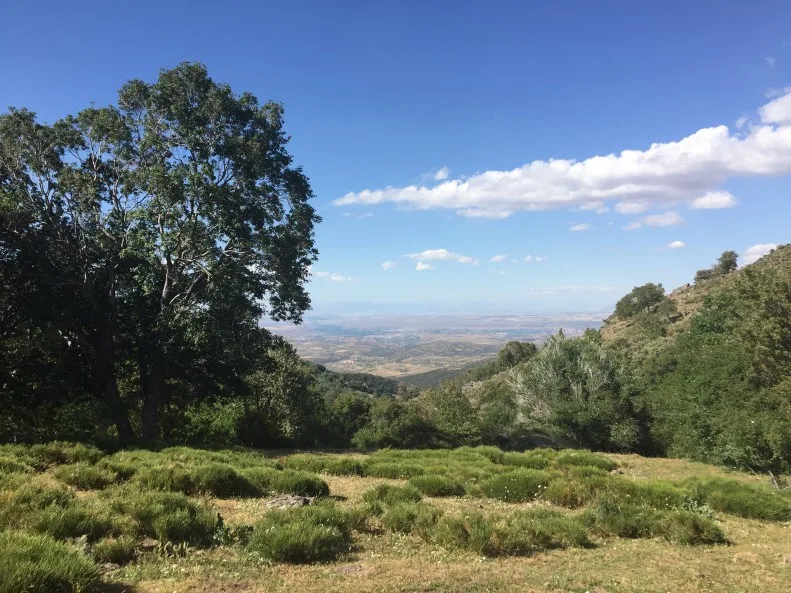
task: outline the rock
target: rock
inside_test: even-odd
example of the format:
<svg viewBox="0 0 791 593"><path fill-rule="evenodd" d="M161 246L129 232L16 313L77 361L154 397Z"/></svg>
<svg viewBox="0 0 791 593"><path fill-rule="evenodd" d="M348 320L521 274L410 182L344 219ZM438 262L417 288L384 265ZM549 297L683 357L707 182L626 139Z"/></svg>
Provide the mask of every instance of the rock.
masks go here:
<svg viewBox="0 0 791 593"><path fill-rule="evenodd" d="M275 508L294 508L313 504L315 498L288 494L284 494L266 501L265 506L270 509Z"/></svg>
<svg viewBox="0 0 791 593"><path fill-rule="evenodd" d="M624 472L619 468L616 468L610 471L611 476L612 475L623 475Z"/></svg>
<svg viewBox="0 0 791 593"><path fill-rule="evenodd" d="M143 540L138 544L138 548L142 550L154 550L159 544L159 540L148 538Z"/></svg>
<svg viewBox="0 0 791 593"><path fill-rule="evenodd" d="M101 565L101 570L104 572L111 572L120 569L120 565L119 565L115 563L109 562Z"/></svg>
<svg viewBox="0 0 791 593"><path fill-rule="evenodd" d="M791 554L784 554L782 558L782 560L783 564L787 566L791 566Z"/></svg>

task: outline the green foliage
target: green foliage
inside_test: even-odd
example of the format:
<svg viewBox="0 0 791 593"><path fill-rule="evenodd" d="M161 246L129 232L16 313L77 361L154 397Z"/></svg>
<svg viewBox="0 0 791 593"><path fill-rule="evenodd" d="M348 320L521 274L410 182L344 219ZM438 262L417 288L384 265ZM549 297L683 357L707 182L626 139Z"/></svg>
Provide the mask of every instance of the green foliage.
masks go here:
<svg viewBox="0 0 791 593"><path fill-rule="evenodd" d="M622 319L628 319L638 314L646 311L651 307L659 304L665 297L665 291L661 284L648 283L634 288L631 292L617 302L615 308L615 315Z"/></svg>
<svg viewBox="0 0 791 593"><path fill-rule="evenodd" d="M319 454L296 454L283 458L282 463L285 468L290 469L333 475L364 475L365 465L358 460L346 457L335 457Z"/></svg>
<svg viewBox="0 0 791 593"><path fill-rule="evenodd" d="M398 503L413 502L417 502L421 501L422 497L419 491L414 486L407 486L403 487L386 484L381 484L363 493L363 500L370 503L376 502L380 502L386 505L393 505Z"/></svg>
<svg viewBox="0 0 791 593"><path fill-rule="evenodd" d="M431 533L431 540L440 545L451 550L466 550L487 556L497 555L497 548L492 536L494 531L492 523L483 513L468 513L463 515L446 515L440 518Z"/></svg>
<svg viewBox="0 0 791 593"><path fill-rule="evenodd" d="M541 470L521 469L495 476L482 483L481 488L486 496L506 502L526 502L538 498L547 487L552 479L552 474Z"/></svg>
<svg viewBox="0 0 791 593"><path fill-rule="evenodd" d="M101 468L84 462L79 463L63 465L56 468L53 473L55 477L64 482L81 490L101 490L116 481L117 475L110 470Z"/></svg>
<svg viewBox="0 0 791 593"><path fill-rule="evenodd" d="M715 510L751 519L758 519L772 521L791 521L791 499L766 486L721 478L696 478L685 485L691 492L690 498L705 504Z"/></svg>
<svg viewBox="0 0 791 593"><path fill-rule="evenodd" d="M426 496L437 497L463 496L465 493L465 489L463 485L453 480L443 476L437 475L423 475L410 478L408 484L414 487Z"/></svg>
<svg viewBox="0 0 791 593"><path fill-rule="evenodd" d="M509 452L505 453L502 462L504 465L536 469L545 469L551 464L556 455L555 451L548 449L536 449L521 453Z"/></svg>
<svg viewBox="0 0 791 593"><path fill-rule="evenodd" d="M121 536L117 538L108 538L102 539L94 543L91 549L91 554L97 563L101 564L106 563L113 563L121 565L129 563L135 558L136 552L136 543L134 538L127 536Z"/></svg>
<svg viewBox="0 0 791 593"><path fill-rule="evenodd" d="M540 551L554 549L562 549L572 547L585 547L590 545L585 527L575 519L559 512L545 509L532 509L510 514L505 521L499 522L495 529L499 545L499 553L509 555L527 555Z"/></svg>
<svg viewBox="0 0 791 593"><path fill-rule="evenodd" d="M351 533L359 521L359 515L330 506L319 506L269 512L261 521L256 524L249 541L248 548L265 559L275 562L282 562L299 564L331 561L348 552L351 545Z"/></svg>
<svg viewBox="0 0 791 593"><path fill-rule="evenodd" d="M43 535L33 535L11 531L1 531L0 536L0 593L60 593L67 591L74 593L83 593L92 589L99 582L99 571L93 562L74 548Z"/></svg>
<svg viewBox="0 0 791 593"><path fill-rule="evenodd" d="M555 457L553 461L554 466L560 468L564 467L585 466L597 468L606 471L610 471L617 468L617 464L611 459L601 455L595 454L589 451L581 450L564 450Z"/></svg>
<svg viewBox="0 0 791 593"><path fill-rule="evenodd" d="M352 440L353 445L362 449L388 447L398 447L405 448L423 446L430 442L435 431L431 426L417 411L415 407L389 398L376 398L370 410L370 420L368 424L356 432Z"/></svg>
<svg viewBox="0 0 791 593"><path fill-rule="evenodd" d="M273 485L273 489L277 492L317 497L328 496L330 492L329 487L326 482L316 476L302 472L287 470L278 472L277 477Z"/></svg>
<svg viewBox="0 0 791 593"><path fill-rule="evenodd" d="M422 537L427 537L433 527L442 514L441 510L426 504L418 502L398 502L385 509L380 518L382 524L387 530L395 533L408 534L413 533Z"/></svg>
<svg viewBox="0 0 791 593"><path fill-rule="evenodd" d="M422 466L410 463L369 463L365 469L365 475L373 477L396 479L406 479L411 477L423 475L426 471Z"/></svg>

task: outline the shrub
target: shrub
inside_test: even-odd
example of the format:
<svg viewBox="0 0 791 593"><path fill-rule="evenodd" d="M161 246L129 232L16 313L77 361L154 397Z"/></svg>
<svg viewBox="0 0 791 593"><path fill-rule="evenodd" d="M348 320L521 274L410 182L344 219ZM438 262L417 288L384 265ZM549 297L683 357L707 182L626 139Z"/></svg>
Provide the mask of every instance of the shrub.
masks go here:
<svg viewBox="0 0 791 593"><path fill-rule="evenodd" d="M0 492L7 491L12 491L16 490L21 486L30 480L30 475L26 473L6 473L0 472Z"/></svg>
<svg viewBox="0 0 791 593"><path fill-rule="evenodd" d="M218 515L208 508L196 503L181 493L165 492L144 492L128 491L117 497L111 499L109 505L114 512L128 515L136 521L136 531L138 535L156 538L163 542L184 543L200 547L211 545L213 537L219 526Z"/></svg>
<svg viewBox="0 0 791 593"><path fill-rule="evenodd" d="M190 474L187 469L179 465L159 465L155 466L143 467L136 472L131 481L135 484L144 489L189 494L195 492L195 485Z"/></svg>
<svg viewBox="0 0 791 593"><path fill-rule="evenodd" d="M791 500L765 486L721 478L696 478L686 483L691 493L691 498L706 504L714 510L747 518L774 521L786 521L791 520Z"/></svg>
<svg viewBox="0 0 791 593"><path fill-rule="evenodd" d="M10 455L0 454L0 474L7 473L23 473L27 474L32 473L36 470L32 466L22 460Z"/></svg>
<svg viewBox="0 0 791 593"><path fill-rule="evenodd" d="M525 511L514 513L498 523L495 530L501 553L511 555L526 555L537 551L575 547L582 547L590 545L584 525L575 519L556 511L541 509L532 509Z"/></svg>
<svg viewBox="0 0 791 593"><path fill-rule="evenodd" d="M220 498L258 496L261 492L253 483L244 476L239 474L230 464L212 463L196 467L189 473L196 492L212 494Z"/></svg>
<svg viewBox="0 0 791 593"><path fill-rule="evenodd" d="M262 494L275 492L275 484L281 471L273 468L264 467L258 468L249 468L241 470L241 474Z"/></svg>
<svg viewBox="0 0 791 593"><path fill-rule="evenodd" d="M582 450L563 450L554 459L554 466L559 468L577 466L589 466L598 468L606 471L610 471L618 467L614 461L604 456L592 453L593 452Z"/></svg>
<svg viewBox="0 0 791 593"><path fill-rule="evenodd" d="M549 466L555 455L554 451L547 449L537 449L521 453L511 452L504 453L503 459L502 463L505 465L535 469L544 469Z"/></svg>
<svg viewBox="0 0 791 593"><path fill-rule="evenodd" d="M681 507L685 504L686 498L685 491L673 484L662 481L639 481L626 478L608 478L605 483L607 490L625 502L641 505L646 505L658 509L672 509Z"/></svg>
<svg viewBox="0 0 791 593"><path fill-rule="evenodd" d="M278 471L272 488L277 492L296 494L296 495L320 497L329 495L329 486L325 481L314 475L290 470Z"/></svg>
<svg viewBox="0 0 791 593"><path fill-rule="evenodd" d="M675 511L670 513L665 517L662 532L664 538L672 542L687 545L711 545L728 543L724 533L712 519L687 511Z"/></svg>
<svg viewBox="0 0 791 593"><path fill-rule="evenodd" d="M439 497L464 496L465 492L464 486L455 481L443 476L435 475L424 475L411 478L407 483L414 487L426 496Z"/></svg>
<svg viewBox="0 0 791 593"><path fill-rule="evenodd" d="M292 455L283 459L283 466L288 469L300 470L318 473L324 473L332 475L363 475L364 471L364 465L358 460L346 457L333 457L322 455L305 455Z"/></svg>
<svg viewBox="0 0 791 593"><path fill-rule="evenodd" d="M58 540L73 538L85 537L90 543L113 532L116 527L110 515L91 509L83 502L75 502L65 508L54 504L31 512L22 519L24 526L27 530L42 534L47 534Z"/></svg>
<svg viewBox="0 0 791 593"><path fill-rule="evenodd" d="M498 551L493 535L494 531L492 523L483 515L479 513L471 513L463 516L444 516L440 518L430 535L431 540L440 545L451 550L458 549L471 551L484 555L496 555Z"/></svg>
<svg viewBox="0 0 791 593"><path fill-rule="evenodd" d="M135 540L127 536L122 536L118 538L106 538L98 541L93 545L91 552L94 559L99 563L113 563L121 565L129 562L134 559L136 551L135 548Z"/></svg>
<svg viewBox="0 0 791 593"><path fill-rule="evenodd" d="M650 538L662 534L662 513L649 507L625 503L605 497L598 500L583 516L584 520L597 532L606 535L612 535L627 538Z"/></svg>
<svg viewBox="0 0 791 593"><path fill-rule="evenodd" d="M119 459L109 458L105 458L96 463L97 468L105 469L115 474L116 481L120 482L124 482L130 479L137 472L140 467L138 463L131 461L126 461Z"/></svg>
<svg viewBox="0 0 791 593"><path fill-rule="evenodd" d="M271 512L255 525L247 547L269 561L293 563L309 563L334 560L349 550L351 543L351 532L358 524L361 516L357 513L342 510L330 505L319 505Z"/></svg>
<svg viewBox="0 0 791 593"><path fill-rule="evenodd" d="M412 486L399 487L386 484L381 484L363 493L363 500L370 503L380 502L386 505L391 505L406 502L419 502L422 498L420 492Z"/></svg>
<svg viewBox="0 0 791 593"><path fill-rule="evenodd" d="M424 468L416 464L398 463L370 463L365 469L365 475L373 477L395 479L407 479L411 477L422 475L425 473Z"/></svg>
<svg viewBox="0 0 791 593"><path fill-rule="evenodd" d="M500 464L504 463L504 455L503 451L496 447L492 446L488 446L480 445L482 446L470 447L462 447L455 449L453 453L460 454L470 453L479 455L487 459L493 463Z"/></svg>
<svg viewBox="0 0 791 593"><path fill-rule="evenodd" d="M552 477L547 471L524 469L497 475L489 479L481 485L482 490L487 497L496 499L506 502L523 502L535 499L544 491L551 481Z"/></svg>
<svg viewBox="0 0 791 593"><path fill-rule="evenodd" d="M565 508L575 509L586 505L596 498L600 490L604 489L606 482L602 479L584 479L562 476L554 478L542 493L541 498L546 501Z"/></svg>
<svg viewBox="0 0 791 593"><path fill-rule="evenodd" d="M404 534L414 533L426 537L442 513L439 509L419 502L400 502L386 508L381 517L382 524L388 531Z"/></svg>
<svg viewBox="0 0 791 593"><path fill-rule="evenodd" d="M105 454L97 448L79 443L72 443L56 441L44 444L37 444L30 447L28 452L29 456L46 466L51 465L58 465L72 463L84 462L93 464L100 460Z"/></svg>
<svg viewBox="0 0 791 593"><path fill-rule="evenodd" d="M40 535L33 535L10 531L0 532L0 593L61 593L65 591L80 593L87 591L97 583L99 578L99 571L93 562L75 549L46 536Z"/></svg>
<svg viewBox="0 0 791 593"><path fill-rule="evenodd" d="M56 468L53 473L55 477L64 482L81 490L102 490L116 480L117 475L107 469L102 468L83 462L78 463L62 465Z"/></svg>

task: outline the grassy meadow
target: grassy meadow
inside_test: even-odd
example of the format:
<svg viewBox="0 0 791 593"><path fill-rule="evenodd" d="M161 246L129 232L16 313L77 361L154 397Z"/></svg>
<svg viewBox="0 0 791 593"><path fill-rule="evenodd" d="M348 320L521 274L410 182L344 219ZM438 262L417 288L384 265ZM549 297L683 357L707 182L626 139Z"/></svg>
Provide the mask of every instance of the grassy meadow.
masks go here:
<svg viewBox="0 0 791 593"><path fill-rule="evenodd" d="M762 477L686 461L539 449L517 453L486 447L445 450L383 450L370 454L283 453L242 450L209 451L178 447L157 450L125 450L110 454L78 443L52 443L32 446L0 445L0 593L121 592L140 593L306 591L557 591L602 593L683 591L786 592L791 585L791 491L777 491ZM280 493L310 497L313 504L290 509L269 509L265 501Z"/></svg>

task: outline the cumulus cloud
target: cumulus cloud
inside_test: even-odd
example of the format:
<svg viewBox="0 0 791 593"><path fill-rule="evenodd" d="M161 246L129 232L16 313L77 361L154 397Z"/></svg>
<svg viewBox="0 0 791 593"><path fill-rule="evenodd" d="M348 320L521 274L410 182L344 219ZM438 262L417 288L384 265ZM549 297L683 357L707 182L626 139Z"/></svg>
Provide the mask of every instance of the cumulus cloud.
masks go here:
<svg viewBox="0 0 791 593"><path fill-rule="evenodd" d="M524 257L524 261L528 263L534 262L539 263L540 263L545 260L545 257L543 256L528 255Z"/></svg>
<svg viewBox="0 0 791 593"><path fill-rule="evenodd" d="M534 161L512 170L489 170L466 178L448 179L432 186L388 187L349 193L334 201L336 205L393 203L410 209L450 209L462 216L504 218L520 211L530 212L563 208L581 208L587 205L614 202L633 215L638 207L668 206L681 202L691 202L709 192L717 191L718 187L731 178L791 174L791 91L787 89L757 111L760 121L741 131L732 133L726 125L704 128L676 141L653 144L642 150L625 150L619 153L594 156L581 161L555 159Z"/></svg>
<svg viewBox="0 0 791 593"><path fill-rule="evenodd" d="M381 264L382 270L387 271L393 268L397 265L397 262L393 261L386 261Z"/></svg>
<svg viewBox="0 0 791 593"><path fill-rule="evenodd" d="M451 170L447 167L443 167L434 172L433 177L432 177L434 181L445 181L449 176Z"/></svg>
<svg viewBox="0 0 791 593"><path fill-rule="evenodd" d="M587 223L581 223L583 224L579 224L572 226L571 226L569 230L573 232L578 232L588 230L593 226Z"/></svg>
<svg viewBox="0 0 791 593"><path fill-rule="evenodd" d="M478 265L479 259L453 252L443 248L439 249L431 249L418 253L407 254L407 257L419 260L431 260L454 261L461 264Z"/></svg>
<svg viewBox="0 0 791 593"><path fill-rule="evenodd" d="M774 243L770 243L766 244L757 244L750 247L742 254L743 262L744 265L750 264L755 262L765 255L769 254L772 250L777 249L778 245Z"/></svg>
<svg viewBox="0 0 791 593"><path fill-rule="evenodd" d="M432 268L434 267L430 264L422 261L418 261L416 264L416 271L420 272L421 271L426 271L434 269Z"/></svg>
<svg viewBox="0 0 791 593"><path fill-rule="evenodd" d="M646 211L651 208L651 204L648 202L642 202L638 201L636 202L620 202L615 205L615 210L622 214L638 214Z"/></svg>
<svg viewBox="0 0 791 593"><path fill-rule="evenodd" d="M494 255L489 261L495 263L499 263L503 262L507 259L507 255Z"/></svg>
<svg viewBox="0 0 791 593"><path fill-rule="evenodd" d="M676 212L672 211L668 211L660 214L649 215L632 222L624 227L625 230L633 230L641 228L644 226L651 227L664 227L680 225L684 222L684 218Z"/></svg>
<svg viewBox="0 0 791 593"><path fill-rule="evenodd" d="M348 282L354 279L350 276L345 276L341 274L337 273L333 273L321 271L312 272L312 275L318 278L322 278L328 281L333 282Z"/></svg>
<svg viewBox="0 0 791 593"><path fill-rule="evenodd" d="M679 249L684 248L687 246L686 245L683 241L677 240L668 244L667 247L671 249Z"/></svg>
<svg viewBox="0 0 791 593"><path fill-rule="evenodd" d="M690 202L690 208L695 209L715 209L728 208L736 206L737 202L733 195L726 191L718 191L716 192L708 192L702 196L696 198Z"/></svg>

